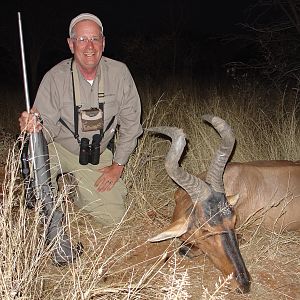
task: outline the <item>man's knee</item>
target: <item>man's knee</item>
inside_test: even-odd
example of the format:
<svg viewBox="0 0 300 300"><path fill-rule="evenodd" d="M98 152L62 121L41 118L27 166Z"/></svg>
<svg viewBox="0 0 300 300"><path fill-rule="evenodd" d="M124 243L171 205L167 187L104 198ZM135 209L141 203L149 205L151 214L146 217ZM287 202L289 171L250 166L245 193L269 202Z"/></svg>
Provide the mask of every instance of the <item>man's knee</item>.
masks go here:
<svg viewBox="0 0 300 300"><path fill-rule="evenodd" d="M89 212L94 218L95 220L103 225L108 226L112 226L117 224L121 222L126 212L125 207L124 205L119 205L117 206L106 207L104 206L100 209L94 210Z"/></svg>

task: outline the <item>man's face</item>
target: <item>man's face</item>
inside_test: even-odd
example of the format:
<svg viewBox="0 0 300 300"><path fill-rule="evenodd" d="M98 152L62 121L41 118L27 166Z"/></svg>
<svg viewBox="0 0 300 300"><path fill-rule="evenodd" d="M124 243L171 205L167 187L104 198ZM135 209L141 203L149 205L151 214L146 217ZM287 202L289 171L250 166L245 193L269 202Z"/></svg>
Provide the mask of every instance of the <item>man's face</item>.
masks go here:
<svg viewBox="0 0 300 300"><path fill-rule="evenodd" d="M73 27L74 37L68 39L69 48L74 55L75 60L82 71L90 71L96 69L102 56L105 44L105 40L103 36L99 26L95 22L88 20L84 20L79 22Z"/></svg>

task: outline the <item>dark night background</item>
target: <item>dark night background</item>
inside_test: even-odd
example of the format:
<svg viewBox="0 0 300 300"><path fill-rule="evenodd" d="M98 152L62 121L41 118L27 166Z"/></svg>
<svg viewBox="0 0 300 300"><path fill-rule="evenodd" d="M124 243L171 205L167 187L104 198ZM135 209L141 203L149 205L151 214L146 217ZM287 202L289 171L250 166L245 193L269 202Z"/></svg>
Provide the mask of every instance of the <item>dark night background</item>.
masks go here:
<svg viewBox="0 0 300 300"><path fill-rule="evenodd" d="M106 1L83 1L79 2L69 1L16 1L8 2L1 10L1 28L0 55L1 79L2 83L15 84L22 76L20 72L21 68L17 16L17 12L21 11L26 57L27 69L32 92L34 93L44 73L52 66L61 60L70 56L66 41L69 23L72 18L82 12L90 12L96 14L103 22L106 39L105 55L125 62L129 67L135 77L146 77L156 79L185 72L187 76L203 78L215 74L225 63L238 59L245 54L245 50L236 43L227 44L221 41L220 37L233 33L238 33L241 29L240 23L245 22L246 14L250 1L203 1L195 0L179 1L175 0L159 1L120 1L116 0Z"/></svg>
<svg viewBox="0 0 300 300"><path fill-rule="evenodd" d="M20 0L7 2L2 4L0 29L1 33L0 46L0 81L2 87L22 87L22 80L17 12L21 11L27 68L31 94L33 98L40 81L45 72L61 60L71 56L66 41L70 20L81 12L89 12L98 16L103 23L106 40L106 47L104 55L125 62L131 71L137 83L147 80L160 83L169 77L178 78L182 77L203 82L217 82L226 76L227 64L233 62L242 62L246 63L250 60L254 61L260 55L264 58L265 53L260 53L255 42L260 41L260 37L253 38L258 31L245 30L245 24L250 24L255 18L258 25L261 19L267 23L276 25L287 19L282 9L278 8L282 1L273 2L267 1L242 0L220 1L179 0L127 1L114 0L108 1L35 1ZM268 52L279 49L285 55L288 41L284 40L281 44L270 45L266 44ZM298 35L290 56L294 58L298 48ZM278 68L278 61L266 62ZM299 1L295 1L295 9L299 8ZM253 9L260 6L260 10ZM266 40L271 40L267 35ZM283 66L288 65L284 62Z"/></svg>

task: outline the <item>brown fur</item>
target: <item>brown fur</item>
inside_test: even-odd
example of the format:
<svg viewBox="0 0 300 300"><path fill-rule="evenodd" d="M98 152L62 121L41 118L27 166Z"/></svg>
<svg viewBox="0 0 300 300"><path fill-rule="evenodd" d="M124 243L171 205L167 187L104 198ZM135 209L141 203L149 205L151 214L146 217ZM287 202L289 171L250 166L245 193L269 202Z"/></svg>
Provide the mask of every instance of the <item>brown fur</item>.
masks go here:
<svg viewBox="0 0 300 300"><path fill-rule="evenodd" d="M237 227L247 222L256 224L260 224L268 230L283 231L300 231L300 161L296 162L281 160L275 161L257 161L242 163L230 163L226 166L224 174L224 184L226 195L232 195L239 194L239 199L237 203L234 207L237 215ZM185 191L179 189L176 193L175 198L186 199L182 202L191 201ZM205 178L205 172L198 176L203 179Z"/></svg>

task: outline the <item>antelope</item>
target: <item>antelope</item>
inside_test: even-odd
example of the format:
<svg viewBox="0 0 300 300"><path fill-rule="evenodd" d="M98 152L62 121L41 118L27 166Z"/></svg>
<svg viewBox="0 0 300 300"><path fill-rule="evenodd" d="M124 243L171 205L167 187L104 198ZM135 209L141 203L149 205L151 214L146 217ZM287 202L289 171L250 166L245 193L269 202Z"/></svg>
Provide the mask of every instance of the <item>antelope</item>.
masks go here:
<svg viewBox="0 0 300 300"><path fill-rule="evenodd" d="M168 174L179 186L185 190L185 194L177 193L175 196L176 204L172 219L172 223L161 233L154 237L149 239L150 242L157 242L173 238L178 238L183 242L179 250L181 254L193 257L201 252L206 254L212 262L226 277L232 274L232 285L238 292L247 293L250 291L251 281L249 273L246 267L239 248L235 231L236 215L232 207L228 202L235 202L239 195L234 195L226 198L223 180L223 175L224 169L235 144L235 137L230 127L225 121L218 117L205 114L202 118L213 125L222 138L221 144L214 156L207 173L205 181L195 176L190 174L177 165L186 144L185 135L182 130L175 127L156 127L148 128L147 131L159 133L169 136L172 140L171 146L165 160L165 167Z"/></svg>

